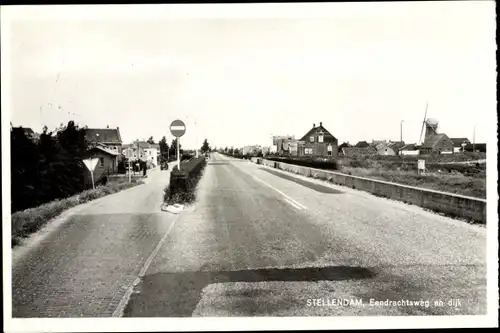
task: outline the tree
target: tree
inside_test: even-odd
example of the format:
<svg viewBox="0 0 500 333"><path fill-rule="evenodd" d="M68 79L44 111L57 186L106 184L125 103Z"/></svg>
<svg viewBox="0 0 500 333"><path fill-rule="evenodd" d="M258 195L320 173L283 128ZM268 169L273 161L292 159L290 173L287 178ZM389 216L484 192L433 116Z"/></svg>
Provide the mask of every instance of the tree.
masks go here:
<svg viewBox="0 0 500 333"><path fill-rule="evenodd" d="M211 149L208 143L207 139L205 139L201 148L201 152L204 153L210 152L211 150Z"/></svg>
<svg viewBox="0 0 500 333"><path fill-rule="evenodd" d="M160 156L162 161L167 161L167 160L169 156L169 147L167 143L166 138L164 135L163 138L159 141L160 151Z"/></svg>
<svg viewBox="0 0 500 333"><path fill-rule="evenodd" d="M177 152L177 138L175 138L174 140L173 138L171 145L169 149L170 156L176 156ZM182 144L179 144L179 150L181 154L182 152Z"/></svg>
<svg viewBox="0 0 500 333"><path fill-rule="evenodd" d="M48 132L46 125L36 141L26 136L23 130L15 129L11 130L11 167L12 173L11 177L12 187L12 212L36 206L53 200L70 196L82 191L84 187L84 176L87 171L81 160L84 153L87 149L88 144L85 139L85 128L78 128L71 120L67 126L62 126L58 128L56 133Z"/></svg>
<svg viewBox="0 0 500 333"><path fill-rule="evenodd" d="M151 144L155 144L155 140L154 142L153 137L152 135L147 141L147 143Z"/></svg>

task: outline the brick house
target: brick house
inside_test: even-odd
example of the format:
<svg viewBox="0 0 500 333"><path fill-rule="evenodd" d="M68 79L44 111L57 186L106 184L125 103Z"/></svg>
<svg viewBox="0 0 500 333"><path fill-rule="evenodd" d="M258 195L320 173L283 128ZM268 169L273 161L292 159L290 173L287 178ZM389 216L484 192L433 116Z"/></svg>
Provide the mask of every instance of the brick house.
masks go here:
<svg viewBox="0 0 500 333"><path fill-rule="evenodd" d="M96 144L96 145L87 150L84 155L84 159L94 158L98 158L99 160L94 170L94 181L96 184L100 182L104 176L105 176L117 173L118 169L119 156L120 154L114 150L108 147L101 144ZM89 189L92 185L92 182L90 172L86 172L85 175L85 184Z"/></svg>
<svg viewBox="0 0 500 333"><path fill-rule="evenodd" d="M317 128L314 123L313 126L297 143L297 154L300 156L338 156L338 141L327 129L323 127L322 122L320 124Z"/></svg>
<svg viewBox="0 0 500 333"><path fill-rule="evenodd" d="M121 158L122 150L122 141L119 129L119 126L115 129L108 128L104 129L99 129L89 128L85 130L85 135L86 139L89 143L89 146L92 147L98 144L106 147L111 151L117 152L119 158Z"/></svg>
<svg viewBox="0 0 500 333"><path fill-rule="evenodd" d="M439 134L431 134L426 136L423 144L419 148L421 155L430 154L449 154L453 153L454 149L454 145L450 138L446 134L443 133Z"/></svg>

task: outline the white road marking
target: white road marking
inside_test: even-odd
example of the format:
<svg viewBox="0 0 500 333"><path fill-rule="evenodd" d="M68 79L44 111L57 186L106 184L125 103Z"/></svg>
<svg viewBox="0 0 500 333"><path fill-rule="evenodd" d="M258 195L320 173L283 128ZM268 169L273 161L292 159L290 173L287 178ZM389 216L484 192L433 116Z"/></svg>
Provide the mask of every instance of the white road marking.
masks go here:
<svg viewBox="0 0 500 333"><path fill-rule="evenodd" d="M283 196L291 202L298 206L302 209L307 209L307 207L298 202L287 195L274 187L261 179L254 175L253 174L254 179L266 185L274 190Z"/></svg>
<svg viewBox="0 0 500 333"><path fill-rule="evenodd" d="M291 201L289 199L285 198L285 201L294 207L299 210L301 210L303 209Z"/></svg>
<svg viewBox="0 0 500 333"><path fill-rule="evenodd" d="M125 308L129 301L132 293L135 286L140 283L141 279L146 273L149 267L153 260L156 256L164 242L172 230L175 225L177 220L180 215L175 218L170 227L165 233L155 248L149 256L144 264L137 277L134 281L129 287L115 310L112 315L112 317L122 317L124 313Z"/></svg>

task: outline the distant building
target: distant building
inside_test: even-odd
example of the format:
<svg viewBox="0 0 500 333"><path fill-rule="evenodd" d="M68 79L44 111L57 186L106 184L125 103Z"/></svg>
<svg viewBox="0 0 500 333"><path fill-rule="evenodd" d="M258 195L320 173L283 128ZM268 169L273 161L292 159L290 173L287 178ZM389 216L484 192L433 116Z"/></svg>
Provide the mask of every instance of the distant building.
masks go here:
<svg viewBox="0 0 500 333"><path fill-rule="evenodd" d="M428 118L425 122L426 130L424 143L419 147L421 155L432 154L452 154L454 150L454 145L450 138L446 134L442 133L438 133L438 120Z"/></svg>
<svg viewBox="0 0 500 333"><path fill-rule="evenodd" d="M406 144L399 149L399 154L402 155L419 155L420 152L416 145L417 144Z"/></svg>
<svg viewBox="0 0 500 333"><path fill-rule="evenodd" d="M466 138L450 138L450 139L453 143L453 148L454 152L458 153L459 152L463 152L466 145L471 144L471 142Z"/></svg>
<svg viewBox="0 0 500 333"><path fill-rule="evenodd" d="M138 141L127 145L123 145L123 154L125 155L127 150L131 150L132 154L132 159L137 159L145 162L151 167L155 167L159 165L160 159L160 149L159 144L151 144L147 142L143 141Z"/></svg>
<svg viewBox="0 0 500 333"><path fill-rule="evenodd" d="M446 134L442 133L443 134L434 134L430 135L425 138L424 144L419 147L420 151L420 154L424 155L427 154L446 154L453 153L453 143Z"/></svg>
<svg viewBox="0 0 500 333"><path fill-rule="evenodd" d="M93 158L99 158L98 162L93 172L94 182L99 183L102 179L105 176L117 173L117 168L119 160L119 155L120 155L117 151L99 143L96 144L84 153L84 159ZM92 181L90 173L85 173L85 179L84 177L85 184L88 188L92 185Z"/></svg>
<svg viewBox="0 0 500 333"><path fill-rule="evenodd" d="M90 147L100 144L106 146L109 150L117 152L120 157L122 153L122 141L119 129L119 126L115 129L108 128L104 129L88 128L85 131L85 137L88 142Z"/></svg>
<svg viewBox="0 0 500 333"><path fill-rule="evenodd" d="M472 151L479 152L486 152L486 143L476 143L474 144L470 143L472 144L467 144L464 148L465 151L468 152L474 152Z"/></svg>
<svg viewBox="0 0 500 333"><path fill-rule="evenodd" d="M338 140L323 126L321 121L320 124L317 128L314 123L313 126L296 144L297 150L298 155L303 156L338 156ZM292 147L295 149L295 146Z"/></svg>
<svg viewBox="0 0 500 333"><path fill-rule="evenodd" d="M406 145L405 144L404 142L390 142L392 141L386 142L384 142L386 141L378 143L375 147L377 151L378 155L393 156L399 155L399 149Z"/></svg>
<svg viewBox="0 0 500 333"><path fill-rule="evenodd" d="M360 141L353 147L358 148L366 148L370 146L370 144L369 144L365 141Z"/></svg>

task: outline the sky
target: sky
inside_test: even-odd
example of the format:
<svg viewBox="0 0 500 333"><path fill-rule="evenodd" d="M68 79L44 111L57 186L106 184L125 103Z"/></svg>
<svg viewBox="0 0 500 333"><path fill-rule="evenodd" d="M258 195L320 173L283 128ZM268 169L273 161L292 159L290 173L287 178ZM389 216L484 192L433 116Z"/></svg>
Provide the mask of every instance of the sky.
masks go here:
<svg viewBox="0 0 500 333"><path fill-rule="evenodd" d="M291 6L272 11L264 6L233 5L230 11L219 11L216 5L198 5L197 10L175 10L165 5L141 7L127 6L123 8L67 6L51 11L51 6L24 7L11 14L6 45L8 52L8 113L14 126L30 127L39 132L45 124L50 129L70 120L93 128L119 127L124 143L153 136L155 142L165 135L170 142L169 124L176 119L184 120L188 129L181 141L184 147L200 147L205 137L212 146L272 145L272 135L295 135L298 139L319 122L340 141L400 140L402 120L403 140L409 143L418 142L427 102L427 117L439 120L439 131L451 137L466 137L477 142L485 142L496 129L496 109L495 10L493 1L465 2L381 3L334 3L324 7L307 7L286 11Z"/></svg>

